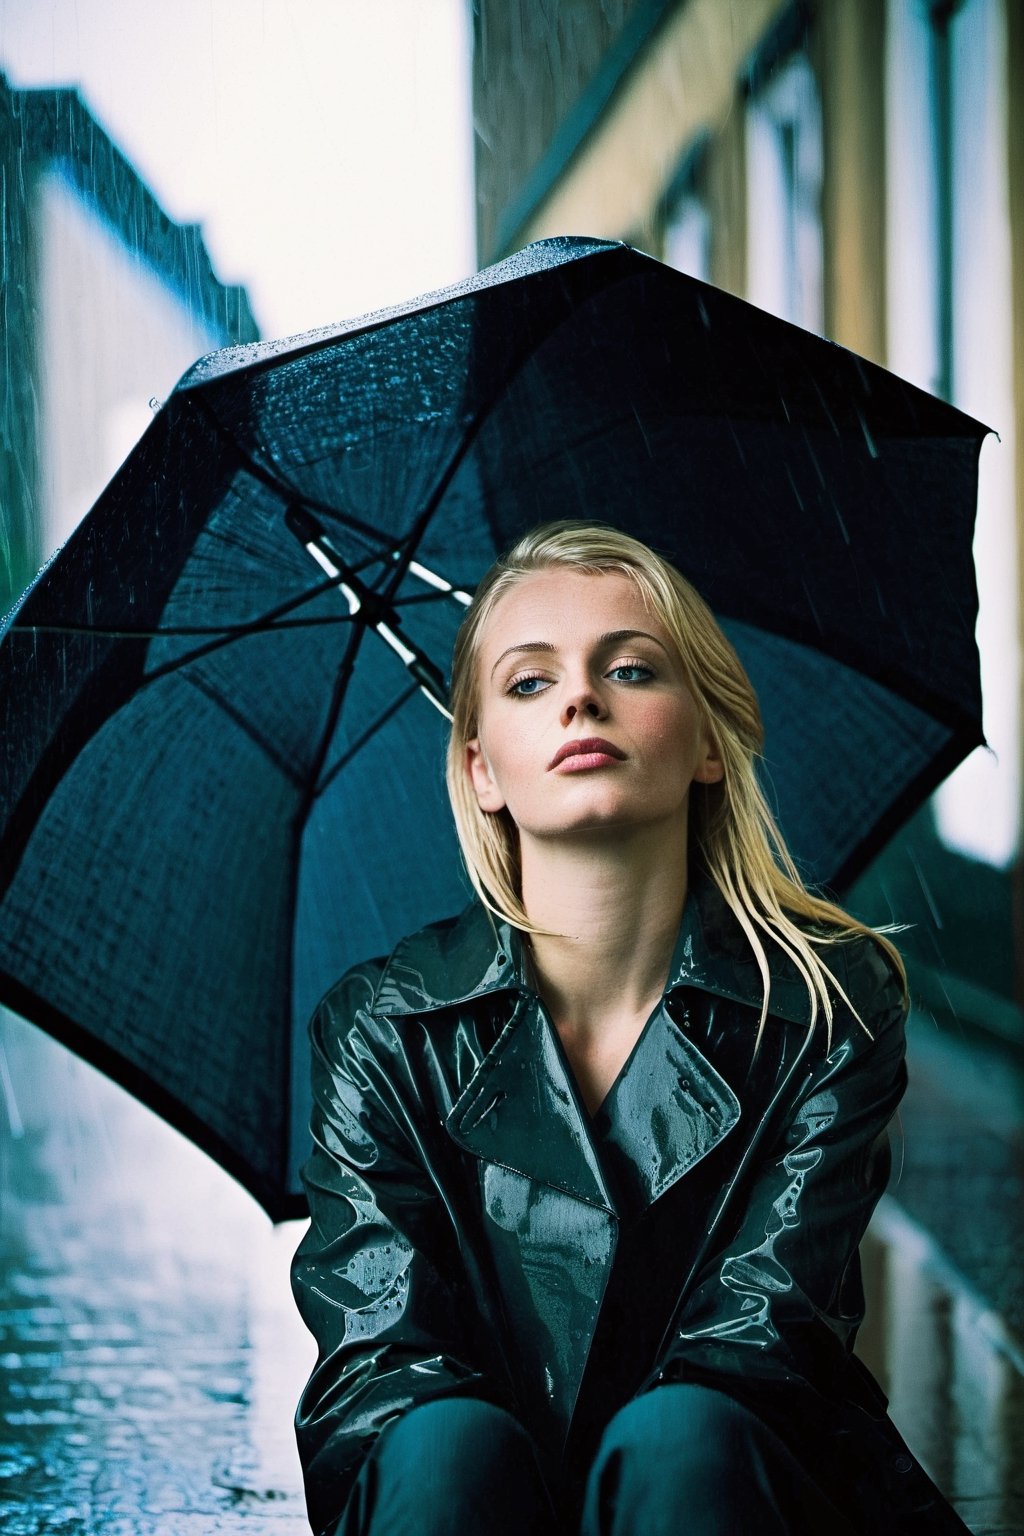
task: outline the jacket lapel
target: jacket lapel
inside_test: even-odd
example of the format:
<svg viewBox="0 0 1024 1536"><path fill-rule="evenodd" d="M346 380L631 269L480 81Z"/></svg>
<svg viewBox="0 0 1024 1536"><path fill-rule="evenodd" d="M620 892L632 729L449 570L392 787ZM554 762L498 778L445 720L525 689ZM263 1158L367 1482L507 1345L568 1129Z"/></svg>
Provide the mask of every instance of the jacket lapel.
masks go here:
<svg viewBox="0 0 1024 1536"><path fill-rule="evenodd" d="M388 961L373 997L372 1011L395 1019L473 1003L501 993L511 994L512 1011L495 1041L476 1063L444 1122L453 1139L472 1153L614 1214L614 1208L586 1122L587 1116L560 1044L543 1005L529 984L520 934L506 923L493 920L484 905L474 901L457 918L434 924L400 942Z"/></svg>
<svg viewBox="0 0 1024 1536"><path fill-rule="evenodd" d="M521 999L507 1025L447 1117L446 1125L453 1138L476 1156L509 1168L615 1214L615 1210L587 1124L588 1116L549 1017L540 1001L531 995Z"/></svg>
<svg viewBox="0 0 1024 1536"><path fill-rule="evenodd" d="M711 880L699 875L692 882L671 963L666 991L593 1122L589 1116L553 1023L529 983L520 933L474 902L459 916L404 939L390 958L379 983L371 1009L394 1019L459 1005L504 992L514 997L511 1013L494 1042L478 1060L445 1120L454 1141L475 1155L619 1216L596 1146L601 1137L613 1141L635 1171L636 1192L647 1206L705 1157L737 1124L742 1110L735 1093L673 1018L674 993L689 987L760 1010L763 983L745 936ZM807 1024L810 1018L805 986L780 950L772 950L771 1013Z"/></svg>
<svg viewBox="0 0 1024 1536"><path fill-rule="evenodd" d="M595 1128L617 1148L628 1170L633 1197L645 1209L699 1162L731 1131L740 1119L741 1105L730 1087L679 1027L663 1001L643 1032L628 1063L612 1087L595 1120Z"/></svg>
<svg viewBox="0 0 1024 1536"><path fill-rule="evenodd" d="M735 1029L749 1031L751 1052L763 997L763 980L747 937L713 881L701 871L694 871L662 1001L596 1117L604 1138L615 1146L629 1171L635 1200L645 1209L712 1151L737 1124L743 1111L734 1090L688 1035L679 1018L686 1018L685 995L689 990L707 995L707 1008L720 998L741 1006L745 1013L736 1019ZM770 1017L809 1027L811 1016L807 987L783 951L767 942L770 977ZM770 1059L778 1043L765 1041L763 1048Z"/></svg>

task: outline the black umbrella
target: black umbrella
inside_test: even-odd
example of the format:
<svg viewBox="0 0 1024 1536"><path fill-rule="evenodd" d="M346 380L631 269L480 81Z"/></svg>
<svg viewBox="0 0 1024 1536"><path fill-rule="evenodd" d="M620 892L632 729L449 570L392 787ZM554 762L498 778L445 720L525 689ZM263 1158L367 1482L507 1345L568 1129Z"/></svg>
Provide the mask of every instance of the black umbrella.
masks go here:
<svg viewBox="0 0 1024 1536"><path fill-rule="evenodd" d="M629 529L676 560L718 612L760 692L768 733L767 784L785 833L808 879L841 887L962 756L982 741L972 542L978 450L986 428L872 364L619 244L563 238L541 242L453 288L331 330L214 353L191 368L79 529L10 615L0 647L0 998L110 1073L219 1159L277 1219L303 1212L297 1170L307 1139L306 1022L320 994L352 961L385 951L403 934L468 899L443 785L444 673L467 595L497 552L534 521L561 516L595 517Z"/></svg>

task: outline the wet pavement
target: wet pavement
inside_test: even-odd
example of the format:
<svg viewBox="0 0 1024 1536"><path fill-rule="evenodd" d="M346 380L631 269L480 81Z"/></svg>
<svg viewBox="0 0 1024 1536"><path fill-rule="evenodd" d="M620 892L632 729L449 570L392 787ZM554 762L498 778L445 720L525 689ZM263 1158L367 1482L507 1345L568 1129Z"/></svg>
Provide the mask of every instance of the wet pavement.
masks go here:
<svg viewBox="0 0 1024 1536"><path fill-rule="evenodd" d="M1019 1341L1024 1338L1024 1055L998 1038L960 1032L951 1018L938 1023L926 1013L917 1012L907 1030L913 1083L902 1110L904 1141L902 1171L897 1137L894 1147L894 1175L889 1191L909 1214L922 1222L971 1287L989 1299Z"/></svg>
<svg viewBox="0 0 1024 1536"><path fill-rule="evenodd" d="M894 1174L874 1224L875 1334L861 1335L860 1350L888 1392L892 1417L972 1530L987 1536L1021 1536L1024 1531L1024 1063L1019 1052L998 1039L963 1032L950 1015L940 1022L917 1011L908 1030L911 1084L901 1112L902 1138L894 1137Z"/></svg>
<svg viewBox="0 0 1024 1536"><path fill-rule="evenodd" d="M4 1030L6 1089L20 1135L4 1135L0 1191L0 1530L7 1536L65 1532L77 1536L185 1536L241 1530L256 1536L308 1531L290 1418L315 1351L291 1301L286 1272L303 1223L273 1227L248 1196L197 1150L134 1100L29 1026L8 1017Z"/></svg>
<svg viewBox="0 0 1024 1536"><path fill-rule="evenodd" d="M315 1352L292 1304L286 1272L303 1224L272 1226L248 1196L201 1153L116 1087L30 1026L10 1016L0 1020L0 1091L8 1116L0 1147L0 1523L4 1535L212 1536L235 1531L261 1536L308 1532L290 1418ZM978 1536L1020 1536L1024 1531L1024 1357L1019 1349L1024 1251L1022 1071L1010 1052L956 1039L925 1017L912 1023L912 1088L903 1108L904 1157L864 1248L869 1311L859 1350L887 1388L895 1421Z"/></svg>

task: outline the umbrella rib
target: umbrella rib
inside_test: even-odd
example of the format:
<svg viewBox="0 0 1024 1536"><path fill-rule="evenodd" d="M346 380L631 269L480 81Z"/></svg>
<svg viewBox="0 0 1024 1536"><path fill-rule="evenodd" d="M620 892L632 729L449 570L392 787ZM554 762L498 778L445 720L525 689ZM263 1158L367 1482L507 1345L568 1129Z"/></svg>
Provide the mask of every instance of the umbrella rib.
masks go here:
<svg viewBox="0 0 1024 1536"><path fill-rule="evenodd" d="M255 634L268 633L278 629L309 628L324 624L352 624L352 614L342 614L293 622L277 622L277 616L292 610L332 589L336 589L343 577L327 579L314 588L290 600L257 619L226 631L223 627L212 632L216 638L154 668L140 682L148 684L212 653L224 646ZM146 639L161 638L177 633L172 628L151 633L126 631L123 637ZM105 635L106 631L68 626L66 632ZM55 628L59 632L64 632L64 626L24 626L15 626L25 632Z"/></svg>
<svg viewBox="0 0 1024 1536"><path fill-rule="evenodd" d="M520 374L526 363L570 318L571 312L560 317L556 324L526 343L516 358L512 359L493 389L490 398L479 405L423 509L402 541L402 552L397 558L391 580L383 592L389 601L400 584L448 487L489 418L495 403L509 387L511 380ZM486 496L483 501L483 511L495 549L499 548L502 542Z"/></svg>
<svg viewBox="0 0 1024 1536"><path fill-rule="evenodd" d="M326 790L342 770L402 706L420 690L418 684L414 683L409 686L382 712L333 765L314 790L314 798L319 798Z"/></svg>
<svg viewBox="0 0 1024 1536"><path fill-rule="evenodd" d="M528 342L506 370L494 389L491 398L477 410L438 485L405 542L409 552L404 562L399 562L398 579L418 546L435 511L452 478L485 424L496 401L522 371L528 360L564 326L575 312L571 310L561 316L554 325ZM503 542L488 499L485 495L481 507L495 548L499 549ZM613 274L605 286L616 286L622 278ZM599 290L595 288L588 296L588 303L595 299ZM617 257L621 246L607 252ZM389 595L395 590L398 580L393 580Z"/></svg>
<svg viewBox="0 0 1024 1536"><path fill-rule="evenodd" d="M184 681L198 690L237 726L267 757L296 789L302 786L302 779L275 748L232 703L200 676L194 674L185 676Z"/></svg>
<svg viewBox="0 0 1024 1536"><path fill-rule="evenodd" d="M528 360L570 317L564 313L554 325L528 341L496 382L490 397L479 405L421 512L402 541L390 580L383 589L383 596L390 602L402 580L448 487L489 417L495 402L508 387L510 381L520 373ZM270 473L239 444L205 401L193 399L193 407L203 413L215 433L230 446L240 462L264 484L279 494L283 491L293 500L343 523L375 542L379 541L379 532L350 514L310 497L290 486L284 478ZM501 541L491 510L485 499L483 510L494 546L498 547ZM397 541L392 540L383 553L389 554Z"/></svg>
<svg viewBox="0 0 1024 1536"><path fill-rule="evenodd" d="M257 634L270 632L276 626L262 623L245 626L190 651L184 656L162 663L146 675L144 681L148 684L239 640ZM345 622L349 616L341 615L338 622Z"/></svg>
<svg viewBox="0 0 1024 1536"><path fill-rule="evenodd" d="M204 416L214 431L229 447L241 465L262 484L289 503L298 502L312 510L318 511L349 528L352 532L360 534L372 545L380 549L382 554L368 559L386 558L394 540L381 543L381 530L332 504L324 502L292 485L275 464L273 473L239 443L205 400L193 398L189 403Z"/></svg>
<svg viewBox="0 0 1024 1536"><path fill-rule="evenodd" d="M43 634L92 635L100 638L153 640L168 637L215 636L225 643L251 634L350 623L353 616L349 613L290 619L280 617L340 586L345 578L343 574L330 577L270 610L256 619L235 625L168 625L153 629L135 628L107 628L89 624L28 624L15 617L9 628L21 633ZM449 592L433 591L397 600L401 604L434 601L450 596ZM353 572L359 574L369 565L382 563L378 556L371 556L348 567ZM181 660L186 661L201 653L196 651ZM386 566L378 580L383 580L387 573Z"/></svg>
<svg viewBox="0 0 1024 1536"><path fill-rule="evenodd" d="M348 613L293 618L279 617L339 587L345 578L341 575L330 578L254 620L233 626L171 625L153 629L133 628L108 628L86 624L30 624L14 619L9 629L24 634L86 635L107 639L146 640L208 636L213 637L210 644L198 647L154 669L143 681L149 682L181 668L223 646L253 635L352 624L354 615ZM437 590L396 599L393 606L400 607L443 601L452 595L448 592ZM356 573L379 561L374 557L349 568Z"/></svg>
<svg viewBox="0 0 1024 1536"><path fill-rule="evenodd" d="M441 602L451 597L451 593L438 590L422 593L418 593L403 597L393 598L391 606L397 608L435 602Z"/></svg>
<svg viewBox="0 0 1024 1536"><path fill-rule="evenodd" d="M316 786L342 709L348 685L366 626L357 624L352 627L335 680L324 726L291 823L290 867L288 873L289 910L294 913L297 909L302 845L305 829L317 792ZM288 1019L292 1015L296 940L294 924L289 924L286 936L286 954L282 1002L283 1016ZM291 1132L284 1120L279 1148L282 1169L288 1169L291 1153ZM293 1063L289 1052L282 1066L288 1101L291 1095Z"/></svg>
<svg viewBox="0 0 1024 1536"><path fill-rule="evenodd" d="M335 680L324 726L291 822L290 865L287 876L288 882L289 910L295 913L297 906L302 844L305 829L316 794L316 786L341 710L365 629L363 625L356 624L352 627ZM290 1018L292 1013L295 970L295 925L289 925L285 940L286 956L281 1004L284 1018ZM282 1169L288 1169L291 1152L290 1130L285 1120L282 1126L279 1154ZM282 1066L287 1102L291 1094L292 1060L289 1052Z"/></svg>
<svg viewBox="0 0 1024 1536"><path fill-rule="evenodd" d="M16 621L9 627L23 634L45 634L88 635L100 638L135 640L157 640L162 638L215 636L225 643L253 634L295 630L352 623L352 614L340 613L336 615L277 620L267 614L258 620L232 626L178 626L174 625L155 629L111 629L85 624L24 624ZM305 601L321 594L325 588L321 587L298 601ZM197 651L182 659L187 660L201 652ZM338 586L340 579L326 585ZM414 597L408 601L422 600Z"/></svg>
<svg viewBox="0 0 1024 1536"><path fill-rule="evenodd" d="M492 406L493 400L485 408L481 408L465 432L448 465L441 475L423 510L414 521L411 529L402 542L402 551L396 560L391 579L384 589L385 599L391 600L412 562L431 520L451 482L483 427ZM495 549L499 546L500 540L490 509L485 500L484 513ZM525 361L525 356L520 361L520 367ZM501 391L495 391L495 399Z"/></svg>
<svg viewBox="0 0 1024 1536"><path fill-rule="evenodd" d="M300 838L312 804L318 793L318 782L341 711L362 638L366 631L364 625L355 624L349 637L335 680L323 730L313 756L301 799L296 811L294 823L297 837Z"/></svg>

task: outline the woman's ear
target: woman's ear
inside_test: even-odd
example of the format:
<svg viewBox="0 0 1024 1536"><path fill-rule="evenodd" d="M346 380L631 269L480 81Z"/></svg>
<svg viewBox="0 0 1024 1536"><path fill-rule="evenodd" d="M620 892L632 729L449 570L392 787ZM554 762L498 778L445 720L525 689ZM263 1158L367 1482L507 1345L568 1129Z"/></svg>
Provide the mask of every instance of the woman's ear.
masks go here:
<svg viewBox="0 0 1024 1536"><path fill-rule="evenodd" d="M700 759L694 774L694 781L708 784L721 781L724 776L724 764L719 754L719 750L713 738L709 735L703 739Z"/></svg>
<svg viewBox="0 0 1024 1536"><path fill-rule="evenodd" d="M470 779L481 810L490 813L497 812L505 807L505 801L494 779L490 764L478 736L474 737L466 743L464 760L467 774Z"/></svg>

